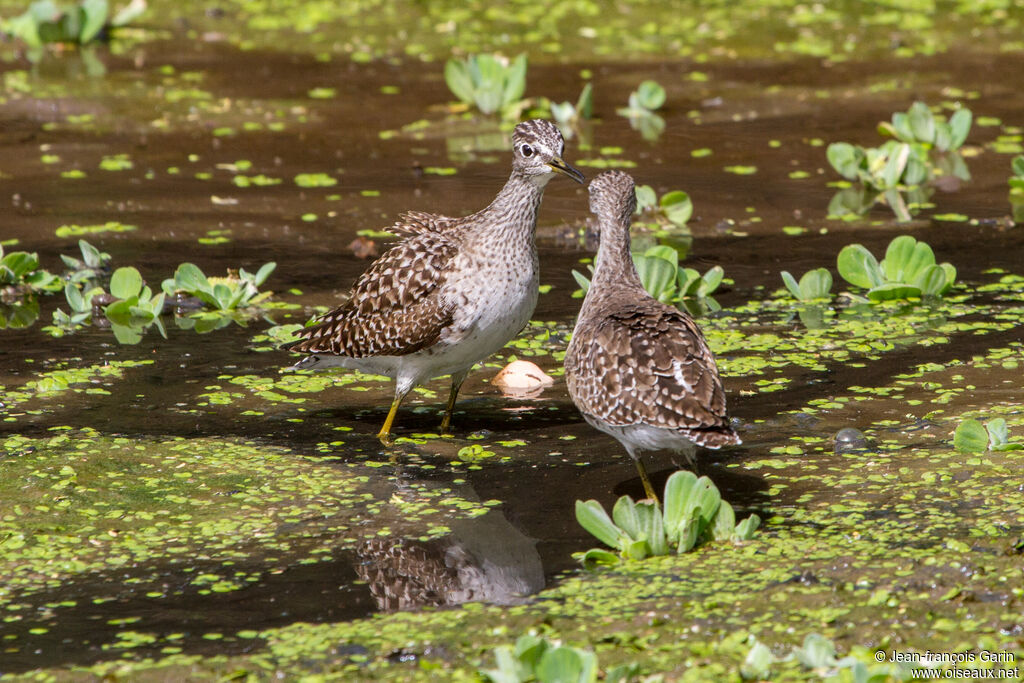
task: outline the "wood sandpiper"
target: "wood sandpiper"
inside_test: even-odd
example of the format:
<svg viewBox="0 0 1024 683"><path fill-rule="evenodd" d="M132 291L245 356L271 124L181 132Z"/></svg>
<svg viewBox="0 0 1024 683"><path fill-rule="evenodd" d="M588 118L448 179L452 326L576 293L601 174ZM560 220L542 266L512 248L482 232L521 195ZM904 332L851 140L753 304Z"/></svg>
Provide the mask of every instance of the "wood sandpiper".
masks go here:
<svg viewBox="0 0 1024 683"><path fill-rule="evenodd" d="M538 258L535 241L536 217L546 184L559 172L582 184L584 175L563 161L564 141L556 126L542 119L520 123L512 133L513 156L511 177L489 206L474 214L457 218L418 212L404 213L390 230L403 238L371 265L356 282L347 301L298 333L301 339L287 348L308 355L294 366L297 370L341 366L389 376L396 381L395 398L377 438L388 445L398 407L412 388L433 377L451 375L451 388L440 432L448 431L458 390L472 367L508 343L527 324L538 299Z"/></svg>
<svg viewBox="0 0 1024 683"><path fill-rule="evenodd" d="M569 396L591 426L618 439L635 462L648 498L658 500L640 456L641 451L668 449L685 454L689 465L694 466L695 444L715 449L740 442L727 417L725 395L712 352L695 321L687 313L653 299L643 288L631 256L629 227L636 204L634 180L622 171L606 171L589 184L590 210L597 215L599 242L593 279L583 303L564 361Z"/></svg>

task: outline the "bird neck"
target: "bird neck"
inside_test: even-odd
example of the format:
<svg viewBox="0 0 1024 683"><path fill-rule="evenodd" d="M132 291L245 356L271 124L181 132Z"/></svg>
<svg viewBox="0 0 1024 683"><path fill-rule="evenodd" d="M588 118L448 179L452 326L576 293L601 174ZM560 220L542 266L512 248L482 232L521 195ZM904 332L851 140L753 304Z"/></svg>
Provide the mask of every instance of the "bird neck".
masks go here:
<svg viewBox="0 0 1024 683"><path fill-rule="evenodd" d="M537 214L544 190L551 175L529 176L513 171L508 181L489 206L480 212L492 220L484 221L485 225L492 226L500 232L511 230L527 232L532 239L536 224Z"/></svg>
<svg viewBox="0 0 1024 683"><path fill-rule="evenodd" d="M625 286L643 288L631 255L631 243L628 225L624 224L619 221L599 218L599 245L595 263L595 271L590 290L592 292L596 289L601 290Z"/></svg>

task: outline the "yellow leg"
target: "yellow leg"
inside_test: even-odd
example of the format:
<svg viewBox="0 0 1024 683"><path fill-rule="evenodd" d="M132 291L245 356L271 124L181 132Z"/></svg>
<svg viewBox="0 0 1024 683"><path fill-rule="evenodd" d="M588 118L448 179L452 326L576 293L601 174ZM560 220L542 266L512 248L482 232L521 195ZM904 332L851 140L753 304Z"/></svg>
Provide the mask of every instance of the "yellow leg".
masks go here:
<svg viewBox="0 0 1024 683"><path fill-rule="evenodd" d="M399 407L406 394L395 397L392 404L384 424L379 432L377 436L383 445L388 446L392 445L391 430Z"/></svg>
<svg viewBox="0 0 1024 683"><path fill-rule="evenodd" d="M456 375L452 375L452 381L450 393L443 418L440 427L440 434L445 435L449 432L453 411L460 388L468 373L464 373Z"/></svg>
<svg viewBox="0 0 1024 683"><path fill-rule="evenodd" d="M644 487L646 497L653 500L655 504L659 504L659 500L651 481L641 460L640 457L635 457L635 462Z"/></svg>

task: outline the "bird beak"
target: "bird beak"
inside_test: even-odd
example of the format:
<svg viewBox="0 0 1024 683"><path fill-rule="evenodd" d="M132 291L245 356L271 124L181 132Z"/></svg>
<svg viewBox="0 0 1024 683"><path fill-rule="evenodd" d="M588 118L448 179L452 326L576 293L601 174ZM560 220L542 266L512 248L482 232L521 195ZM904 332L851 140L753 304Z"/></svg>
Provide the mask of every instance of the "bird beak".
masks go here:
<svg viewBox="0 0 1024 683"><path fill-rule="evenodd" d="M563 174L567 176L578 183L583 184L585 178L581 172L569 165L559 157L554 157L546 164L556 172Z"/></svg>

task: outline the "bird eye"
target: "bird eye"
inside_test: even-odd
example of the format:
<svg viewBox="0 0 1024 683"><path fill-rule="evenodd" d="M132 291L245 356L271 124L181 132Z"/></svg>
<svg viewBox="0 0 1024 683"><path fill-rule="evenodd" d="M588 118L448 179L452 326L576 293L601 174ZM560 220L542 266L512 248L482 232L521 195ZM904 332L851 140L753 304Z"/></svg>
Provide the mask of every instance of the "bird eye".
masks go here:
<svg viewBox="0 0 1024 683"><path fill-rule="evenodd" d="M530 145L524 143L520 148L521 153L525 157L529 157L533 155L534 151Z"/></svg>

